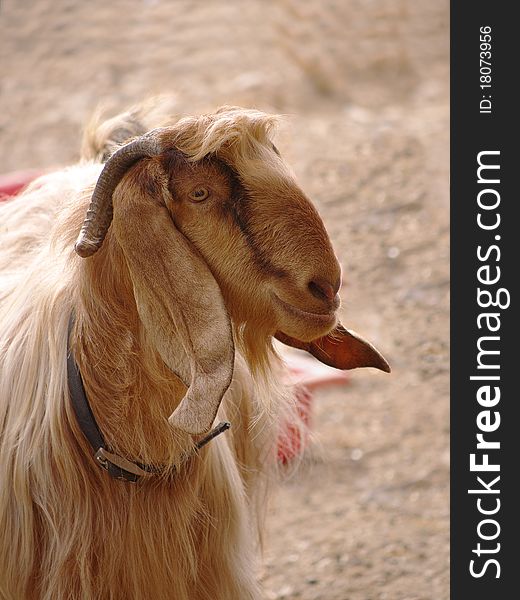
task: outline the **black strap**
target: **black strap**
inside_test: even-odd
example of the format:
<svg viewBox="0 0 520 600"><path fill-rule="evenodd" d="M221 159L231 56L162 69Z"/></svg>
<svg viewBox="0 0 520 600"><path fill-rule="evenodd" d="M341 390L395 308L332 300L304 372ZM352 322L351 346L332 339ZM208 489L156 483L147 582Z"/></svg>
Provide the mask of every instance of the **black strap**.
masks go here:
<svg viewBox="0 0 520 600"><path fill-rule="evenodd" d="M135 482L139 480L139 475L130 472L113 463L104 456L100 458L98 454L99 450L106 450L106 445L87 398L79 368L73 356L70 346L70 341L72 330L74 323L74 318L72 314L69 320L67 344L67 367L68 383L71 402L79 427L87 439L96 454L96 459L99 465L107 470L110 475L115 478ZM152 467L145 465L138 465L146 471L152 472Z"/></svg>
<svg viewBox="0 0 520 600"><path fill-rule="evenodd" d="M79 426L92 447L96 450L101 447L105 447L105 442L96 421L87 398L79 368L74 358L70 348L70 341L74 320L71 316L69 323L67 345L67 365L68 383L71 401Z"/></svg>
<svg viewBox="0 0 520 600"><path fill-rule="evenodd" d="M112 453L106 446L103 436L96 421L88 400L79 368L73 356L70 346L70 340L75 316L71 314L69 321L67 343L67 367L68 383L71 402L78 424L94 451L97 463L105 469L114 478L131 482L136 482L143 476L161 473L164 469L129 460ZM195 448L199 450L218 435L231 427L229 422L221 422L204 437L196 443ZM127 466L126 470L122 465Z"/></svg>

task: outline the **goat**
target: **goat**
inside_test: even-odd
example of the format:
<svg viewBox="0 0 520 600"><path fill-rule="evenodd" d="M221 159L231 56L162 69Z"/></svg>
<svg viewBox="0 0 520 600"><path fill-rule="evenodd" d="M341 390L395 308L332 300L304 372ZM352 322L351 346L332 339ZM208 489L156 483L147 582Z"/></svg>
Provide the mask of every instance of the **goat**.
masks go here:
<svg viewBox="0 0 520 600"><path fill-rule="evenodd" d="M276 468L276 445L284 421L292 416L292 394L281 384L282 363L273 347L273 338L309 351L322 361L340 368L372 366L388 371L388 364L372 346L338 324L340 267L321 219L271 141L276 118L254 110L226 106L212 114L182 118L148 132L129 112L87 133L84 155L90 159L34 181L25 193L0 208L0 597L4 600L120 599L245 600L262 597L254 570L268 478ZM70 362L79 373L91 415L106 443L105 459L95 454L71 400ZM231 430L207 443L216 415L232 424ZM98 463L120 474L139 473L134 484L111 477Z"/></svg>

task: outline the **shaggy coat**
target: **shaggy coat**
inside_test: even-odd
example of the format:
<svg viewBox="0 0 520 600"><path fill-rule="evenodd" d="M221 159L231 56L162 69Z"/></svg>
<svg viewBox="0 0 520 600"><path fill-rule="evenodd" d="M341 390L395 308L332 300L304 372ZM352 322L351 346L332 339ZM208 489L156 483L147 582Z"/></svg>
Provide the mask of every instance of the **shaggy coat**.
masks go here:
<svg viewBox="0 0 520 600"><path fill-rule="evenodd" d="M0 207L0 599L5 600L101 599L255 600L261 597L256 575L256 549L269 474L276 468L276 444L287 418L295 422L291 393L281 384L282 367L272 345L272 335L308 342L335 328L340 269L319 215L297 185L269 138L274 118L255 111L227 107L211 115L177 120L167 130L165 149L128 167L111 196L111 225L98 251L83 260L72 250L106 157L128 138L147 130L131 112L87 132L82 164L38 179L24 194ZM75 317L70 343L94 414L110 449L121 456L157 467L160 472L135 484L113 479L95 463L92 450L78 426L70 401L66 367L69 318ZM197 452L194 444L215 418L215 411L233 427Z"/></svg>

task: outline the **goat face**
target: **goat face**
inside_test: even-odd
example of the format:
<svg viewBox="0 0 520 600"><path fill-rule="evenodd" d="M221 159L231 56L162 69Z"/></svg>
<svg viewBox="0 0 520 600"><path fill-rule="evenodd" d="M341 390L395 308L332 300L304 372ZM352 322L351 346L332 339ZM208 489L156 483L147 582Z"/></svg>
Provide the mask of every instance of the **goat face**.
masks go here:
<svg viewBox="0 0 520 600"><path fill-rule="evenodd" d="M215 277L223 294L228 311L235 322L251 323L272 334L279 330L300 340L312 340L327 333L336 323L336 311L339 305L340 268L321 220L314 207L298 187L279 158L271 156L269 162L265 161L262 176L255 181L250 171L241 178L233 167L219 158L209 157L197 162L190 162L176 150L162 157L162 165L168 177L167 207L175 225L200 253Z"/></svg>

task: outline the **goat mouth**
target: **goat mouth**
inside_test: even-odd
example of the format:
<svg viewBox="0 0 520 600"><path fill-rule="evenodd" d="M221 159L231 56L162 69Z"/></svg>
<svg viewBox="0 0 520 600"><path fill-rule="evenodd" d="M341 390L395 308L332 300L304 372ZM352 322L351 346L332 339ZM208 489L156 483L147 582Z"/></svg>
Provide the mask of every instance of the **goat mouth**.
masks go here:
<svg viewBox="0 0 520 600"><path fill-rule="evenodd" d="M318 326L329 327L335 323L336 319L336 311L334 310L323 313L310 312L295 306L281 299L275 292L273 295L276 302L287 314L300 320L313 323Z"/></svg>

